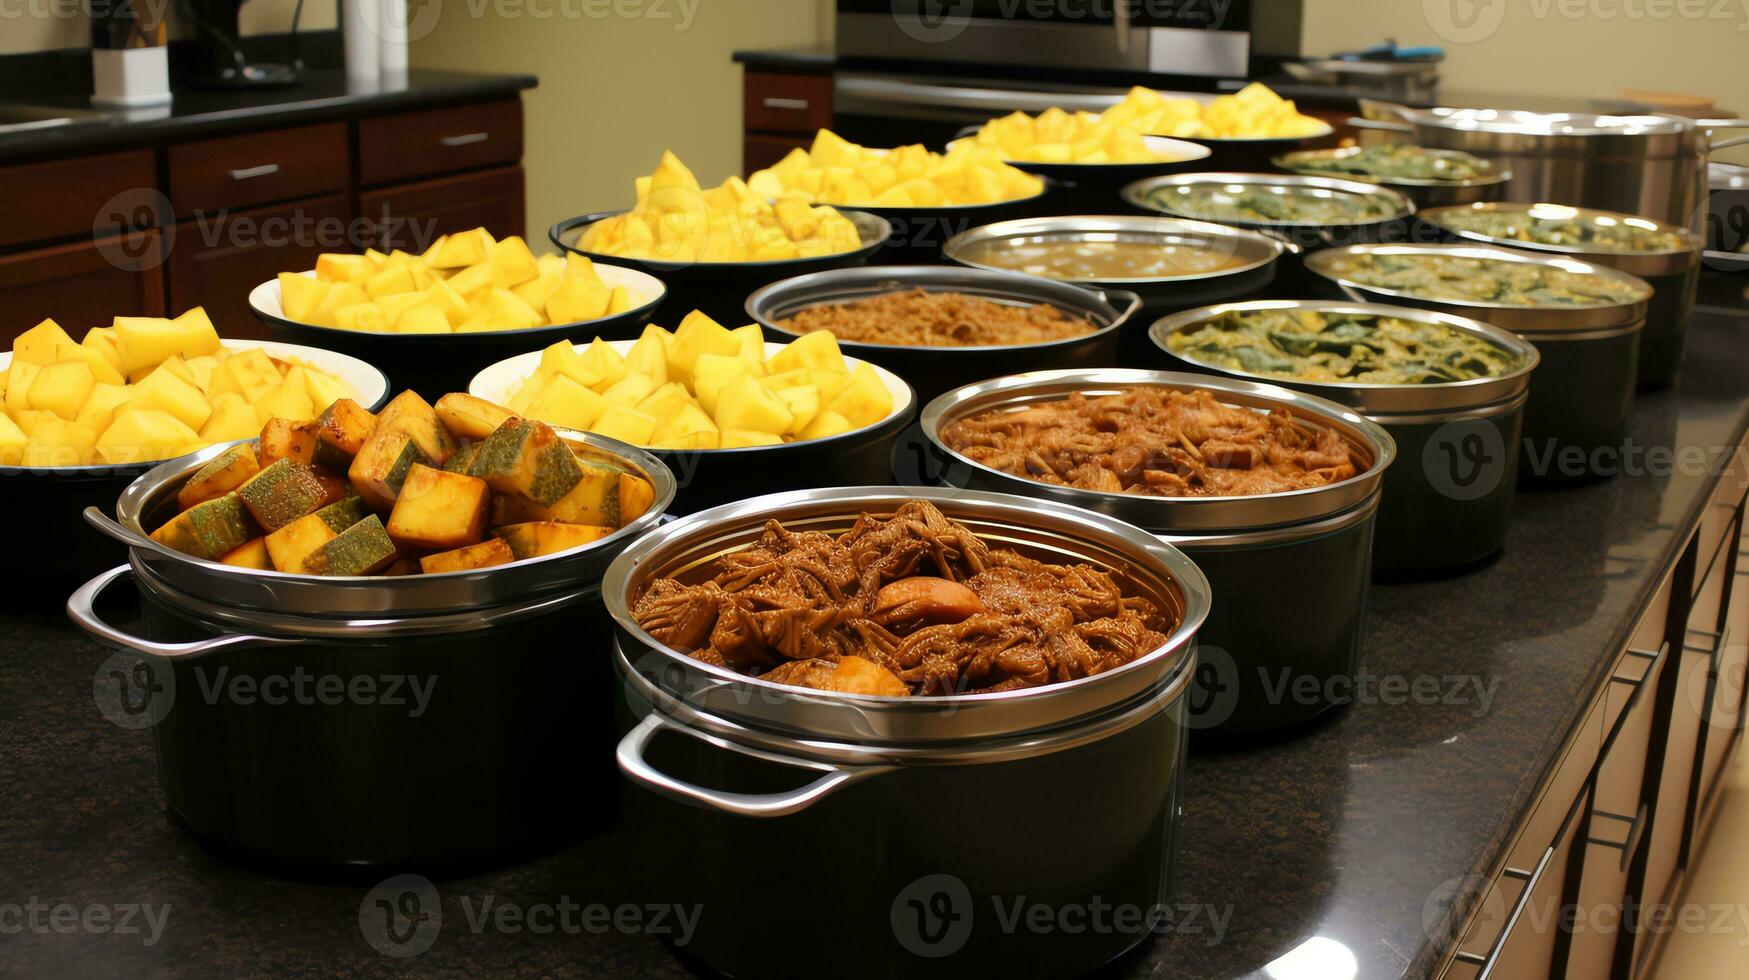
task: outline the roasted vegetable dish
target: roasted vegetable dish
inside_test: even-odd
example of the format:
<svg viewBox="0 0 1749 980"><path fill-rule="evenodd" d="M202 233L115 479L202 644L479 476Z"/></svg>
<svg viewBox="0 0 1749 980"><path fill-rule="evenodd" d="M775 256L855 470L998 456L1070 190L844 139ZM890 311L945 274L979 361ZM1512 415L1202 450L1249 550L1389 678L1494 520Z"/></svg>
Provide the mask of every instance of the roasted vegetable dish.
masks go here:
<svg viewBox="0 0 1749 980"><path fill-rule="evenodd" d="M347 576L453 572L488 567L564 551L603 539L647 512L656 497L650 481L612 458L563 441L549 426L466 394L446 394L434 407L409 390L374 414L349 399L337 400L311 423L270 419L256 443L231 445L196 471L178 491L178 514L150 534L156 542L199 558L242 567L310 575Z"/></svg>
<svg viewBox="0 0 1749 980"><path fill-rule="evenodd" d="M1228 243L1217 240L1194 242L1173 236L1149 237L1096 232L1080 234L1070 232L1009 239L996 238L970 241L952 257L969 264L1019 272L1064 281L1113 281L1200 276L1248 265L1250 261Z"/></svg>
<svg viewBox="0 0 1749 980"><path fill-rule="evenodd" d="M1494 172L1487 160L1460 151L1436 150L1405 144L1385 144L1330 151L1307 151L1288 155L1280 161L1289 169L1303 173L1372 179L1387 182L1399 180L1463 182L1490 175Z"/></svg>
<svg viewBox="0 0 1749 980"><path fill-rule="evenodd" d="M1661 228L1647 220L1586 213L1564 206L1532 205L1517 207L1494 205L1484 208L1463 208L1439 210L1428 214L1428 219L1451 231L1468 233L1492 239L1605 252L1634 253L1661 253L1686 251L1693 247L1685 236Z"/></svg>
<svg viewBox="0 0 1749 980"><path fill-rule="evenodd" d="M810 333L769 356L757 323L730 330L695 310L672 333L653 325L623 354L598 337L581 350L564 340L544 350L537 370L512 393L507 404L516 412L563 427L594 432L631 444L664 449L730 449L826 438L871 425L888 417L894 409L892 394L872 365L845 361L831 333Z"/></svg>
<svg viewBox="0 0 1749 980"><path fill-rule="evenodd" d="M10 365L0 373L5 408L0 413L0 465L38 467L133 464L176 457L211 444L251 437L268 418L279 417L304 422L335 400L357 395L345 381L311 365L279 358L258 347L225 347L204 309L195 306L176 318L115 317L111 326L90 329L78 343L50 318L17 336Z"/></svg>
<svg viewBox="0 0 1749 980"><path fill-rule="evenodd" d="M1226 182L1172 185L1156 188L1146 197L1150 205L1171 213L1207 221L1267 224L1306 224L1329 225L1364 223L1401 216L1402 210L1386 197L1331 189L1271 183L1246 184Z"/></svg>
<svg viewBox="0 0 1749 980"><path fill-rule="evenodd" d="M931 292L921 288L902 290L895 286L894 291L844 303L823 304L802 310L780 323L789 329L802 334L825 331L841 340L875 344L930 347L998 346L1047 342L1088 334L1098 327L1085 316L1070 315L1049 304L1013 304L955 292Z"/></svg>
<svg viewBox="0 0 1749 980"><path fill-rule="evenodd" d="M1328 275L1364 286L1395 291L1428 300L1536 307L1577 307L1610 306L1643 301L1650 297L1649 290L1612 277L1571 271L1540 263L1422 252L1400 253L1350 253L1337 256L1323 268Z"/></svg>
<svg viewBox="0 0 1749 980"><path fill-rule="evenodd" d="M1288 309L1228 311L1198 325L1194 330L1178 330L1167 340L1171 352L1201 364L1241 373L1294 380L1386 385L1442 384L1504 375L1519 367L1519 358L1483 337L1439 323L1370 314Z"/></svg>
<svg viewBox="0 0 1749 980"><path fill-rule="evenodd" d="M773 519L754 543L677 577L652 581L633 602L633 618L657 641L707 663L782 684L860 695L919 696L994 693L1064 682L1119 668L1163 646L1176 623L1150 601L1127 592L1117 574L1086 564L1050 564L986 542L928 502L912 500L889 516L864 514L843 534L791 530Z"/></svg>
<svg viewBox="0 0 1749 980"><path fill-rule="evenodd" d="M1257 495L1321 487L1354 477L1365 467L1350 444L1335 430L1302 422L1280 408L1266 413L1222 404L1207 389L1185 391L1158 386L1137 386L1116 394L1090 396L1076 393L1063 400L1033 403L1017 409L996 409L949 422L940 433L945 446L984 466L1035 481L1103 492L1172 497Z"/></svg>

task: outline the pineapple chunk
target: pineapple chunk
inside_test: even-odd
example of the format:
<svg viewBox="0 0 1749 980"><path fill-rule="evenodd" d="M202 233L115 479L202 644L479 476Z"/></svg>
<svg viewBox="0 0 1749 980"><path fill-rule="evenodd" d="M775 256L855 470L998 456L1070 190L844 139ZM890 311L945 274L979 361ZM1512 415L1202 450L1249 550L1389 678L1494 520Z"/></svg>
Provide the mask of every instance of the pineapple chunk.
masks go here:
<svg viewBox="0 0 1749 980"><path fill-rule="evenodd" d="M826 406L844 417L855 429L878 423L893 411L893 402L891 394L872 367L865 363L859 363L851 374L850 383Z"/></svg>
<svg viewBox="0 0 1749 980"><path fill-rule="evenodd" d="M431 468L422 464L414 464L406 477L387 524L387 534L399 544L413 548L448 550L477 542L484 533L490 491L484 480Z"/></svg>
<svg viewBox="0 0 1749 980"><path fill-rule="evenodd" d="M258 432L260 425L254 409L237 394L226 392L212 398L213 411L199 433L201 441L215 443L250 438ZM99 401L99 394L103 386L99 386L88 399L85 407L80 410L82 416ZM125 391L120 397L125 402Z"/></svg>
<svg viewBox="0 0 1749 980"><path fill-rule="evenodd" d="M59 467L84 465L91 462L97 433L86 426L56 416L43 419L32 428L25 452L25 465L36 467Z"/></svg>
<svg viewBox="0 0 1749 980"><path fill-rule="evenodd" d="M556 375L543 385L524 410L528 416L550 424L580 430L590 429L609 406L607 399L565 375Z"/></svg>
<svg viewBox="0 0 1749 980"><path fill-rule="evenodd" d="M63 419L73 420L95 383L91 366L83 361L68 361L43 366L27 392L31 408L53 412Z"/></svg>
<svg viewBox="0 0 1749 980"><path fill-rule="evenodd" d="M59 346L73 344L71 337L52 319L45 319L33 327L21 333L13 342L13 359L15 363L22 362L45 366L52 364L57 360Z"/></svg>
<svg viewBox="0 0 1749 980"><path fill-rule="evenodd" d="M849 371L833 333L822 330L809 333L786 345L768 360L769 372L778 373L800 368L831 371L843 373Z"/></svg>
<svg viewBox="0 0 1749 980"><path fill-rule="evenodd" d="M783 399L773 394L758 380L744 374L727 385L718 396L714 420L723 431L726 444L729 429L748 430L765 433L778 437L790 428L793 416Z"/></svg>
<svg viewBox="0 0 1749 980"><path fill-rule="evenodd" d="M648 445L658 425L658 420L652 416L624 404L610 404L589 428L600 435L633 445Z"/></svg>
<svg viewBox="0 0 1749 980"><path fill-rule="evenodd" d="M108 464L117 465L169 458L198 447L201 443L198 434L183 422L166 412L146 408L128 407L99 437L94 448L99 459Z"/></svg>

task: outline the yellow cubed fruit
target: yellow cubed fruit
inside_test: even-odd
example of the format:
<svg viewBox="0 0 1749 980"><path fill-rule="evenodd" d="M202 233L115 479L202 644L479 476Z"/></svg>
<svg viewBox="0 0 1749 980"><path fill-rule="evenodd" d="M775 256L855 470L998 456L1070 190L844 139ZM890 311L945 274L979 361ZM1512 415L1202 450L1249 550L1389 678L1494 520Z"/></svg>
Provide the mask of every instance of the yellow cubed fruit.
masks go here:
<svg viewBox="0 0 1749 980"><path fill-rule="evenodd" d="M227 391L238 394L251 404L282 382L280 371L264 351L258 348L250 348L239 352L221 362L214 371L207 391L214 396Z"/></svg>
<svg viewBox="0 0 1749 980"><path fill-rule="evenodd" d="M13 362L26 362L44 366L52 364L56 361L58 348L63 344L73 345L72 338L52 319L45 319L35 326L23 332L13 341Z"/></svg>
<svg viewBox="0 0 1749 980"><path fill-rule="evenodd" d="M667 348L668 372L670 379L687 383L691 381L693 366L701 354L710 353L728 356L738 356L741 344L730 331L699 310L695 310L687 314L675 331L673 342Z"/></svg>
<svg viewBox="0 0 1749 980"><path fill-rule="evenodd" d="M692 387L699 403L707 413L715 414L719 395L733 380L751 374L746 362L741 357L707 353L699 356L694 365L692 377Z"/></svg>
<svg viewBox="0 0 1749 980"><path fill-rule="evenodd" d="M881 421L893 410L893 400L890 392L871 366L865 363L859 363L851 374L849 384L826 406L841 415L855 428L861 428Z"/></svg>
<svg viewBox="0 0 1749 980"><path fill-rule="evenodd" d="M212 402L213 410L208 419L199 431L199 437L204 442L210 443L225 442L253 437L259 432L263 424L259 419L255 409L239 395L228 392L216 396Z"/></svg>
<svg viewBox="0 0 1749 980"><path fill-rule="evenodd" d="M68 361L43 367L30 387L28 398L32 408L53 412L63 420L73 420L88 394L96 382L90 365L82 361Z"/></svg>
<svg viewBox="0 0 1749 980"><path fill-rule="evenodd" d="M389 324L380 306L372 302L365 302L339 308L335 312L335 325L342 329L369 332L387 332Z"/></svg>
<svg viewBox="0 0 1749 980"><path fill-rule="evenodd" d="M626 353L624 359L628 373L644 374L661 384L669 383L667 363L665 332L662 328L651 325L646 327L642 334Z"/></svg>
<svg viewBox="0 0 1749 980"><path fill-rule="evenodd" d="M424 302L410 307L395 320L394 332L402 334L447 334L451 332L451 325L444 311L436 302Z"/></svg>
<svg viewBox="0 0 1749 980"><path fill-rule="evenodd" d="M477 294L482 294L494 286L494 273L490 261L482 261L465 268L449 277L446 282L455 292L471 300Z"/></svg>
<svg viewBox="0 0 1749 980"><path fill-rule="evenodd" d="M316 411L302 376L294 378L288 373L287 379L256 401L254 407L259 425L265 425L269 420L277 418L300 422L314 418Z"/></svg>
<svg viewBox="0 0 1749 980"><path fill-rule="evenodd" d="M761 431L730 428L721 429L719 448L728 449L782 444L783 439L778 435Z"/></svg>
<svg viewBox="0 0 1749 980"><path fill-rule="evenodd" d="M417 285L408 266L403 264L382 268L367 278L363 285L367 294L374 298L417 291Z"/></svg>
<svg viewBox="0 0 1749 980"><path fill-rule="evenodd" d="M658 419L629 406L611 403L588 428L600 435L634 445L647 445L658 426Z"/></svg>
<svg viewBox="0 0 1749 980"><path fill-rule="evenodd" d="M332 287L330 283L298 273L284 272L278 274L277 279L280 289L280 300L281 312L287 319L297 322L309 322L325 296Z"/></svg>
<svg viewBox="0 0 1749 980"><path fill-rule="evenodd" d="M106 430L112 422L115 411L129 400L129 389L123 385L98 382L93 386L73 420L100 434Z"/></svg>
<svg viewBox="0 0 1749 980"><path fill-rule="evenodd" d="M190 431L197 432L211 414L210 402L198 388L171 370L161 368L152 372L130 390L128 402L120 409L121 417L112 422L112 428L136 411L160 411L173 417Z"/></svg>
<svg viewBox="0 0 1749 980"><path fill-rule="evenodd" d="M673 419L683 407L695 404L695 399L681 384L670 382L657 387L634 407L659 419L666 420Z"/></svg>
<svg viewBox="0 0 1749 980"><path fill-rule="evenodd" d="M96 382L117 385L126 383L126 377L114 367L113 363L97 349L76 344L66 343L57 346L55 362L81 361L87 364Z"/></svg>
<svg viewBox="0 0 1749 980"><path fill-rule="evenodd" d="M447 269L470 267L486 261L490 258L495 244L493 237L483 228L475 228L468 231L449 235L436 247L430 263L434 268Z"/></svg>
<svg viewBox="0 0 1749 980"><path fill-rule="evenodd" d="M727 383L717 397L713 417L718 426L725 431L733 429L757 431L779 436L790 427L793 417L784 401L751 376L744 374Z"/></svg>
<svg viewBox="0 0 1749 980"><path fill-rule="evenodd" d="M524 240L518 236L511 236L498 241L490 256L496 287L509 288L539 277L541 268Z"/></svg>
<svg viewBox="0 0 1749 980"><path fill-rule="evenodd" d="M635 407L655 390L657 386L655 382L645 375L628 374L617 382L606 387L601 393L606 400L612 403Z"/></svg>
<svg viewBox="0 0 1749 980"><path fill-rule="evenodd" d="M828 409L820 412L814 418L798 435L799 440L808 440L826 438L850 431L854 428L844 416Z"/></svg>
<svg viewBox="0 0 1749 980"><path fill-rule="evenodd" d="M197 315L194 308L174 320L146 317L118 317L113 320L119 360L118 369L130 376L143 369L151 369L173 355L186 357L212 354L222 349L217 334L203 310Z"/></svg>
<svg viewBox="0 0 1749 980"><path fill-rule="evenodd" d="M28 441L28 435L5 413L0 413L0 466L16 466L21 464Z"/></svg>
<svg viewBox="0 0 1749 980"><path fill-rule="evenodd" d="M315 268L317 278L333 283L341 283L358 284L374 269L368 258L361 254L324 253L318 256Z"/></svg>
<svg viewBox="0 0 1749 980"><path fill-rule="evenodd" d="M601 395L566 375L554 375L540 386L523 412L528 416L555 426L581 430L590 429L610 405Z"/></svg>
<svg viewBox="0 0 1749 980"><path fill-rule="evenodd" d="M37 364L27 361L19 361L15 359L10 366L4 397L4 402L7 412L15 416L20 412L30 410L28 392L42 368Z"/></svg>
<svg viewBox="0 0 1749 980"><path fill-rule="evenodd" d="M828 331L822 330L809 333L786 345L768 360L769 371L779 373L800 368L844 372L848 370L834 335Z"/></svg>
<svg viewBox="0 0 1749 980"><path fill-rule="evenodd" d="M201 442L196 431L168 412L147 408L131 408L116 419L100 436L94 446L97 458L108 464L117 465L168 458L196 448Z"/></svg>
<svg viewBox="0 0 1749 980"><path fill-rule="evenodd" d="M787 388L776 393L790 411L792 416L791 424L781 434L790 435L797 435L807 427L820 410L820 397L818 387L810 384Z"/></svg>
<svg viewBox="0 0 1749 980"><path fill-rule="evenodd" d="M606 312L610 298L610 291L597 279L590 277L568 277L546 298L545 311L548 322L556 324L588 321L601 318Z"/></svg>
<svg viewBox="0 0 1749 980"><path fill-rule="evenodd" d="M25 453L24 462L26 466L43 467L57 467L87 465L95 460L94 447L98 434L90 428L62 418L45 419L33 429Z"/></svg>

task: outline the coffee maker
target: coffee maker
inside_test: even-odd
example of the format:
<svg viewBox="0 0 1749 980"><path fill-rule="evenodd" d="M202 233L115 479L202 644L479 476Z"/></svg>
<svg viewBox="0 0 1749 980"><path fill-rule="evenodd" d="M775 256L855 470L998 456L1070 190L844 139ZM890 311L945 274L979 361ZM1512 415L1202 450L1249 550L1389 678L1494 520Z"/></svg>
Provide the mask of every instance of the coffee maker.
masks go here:
<svg viewBox="0 0 1749 980"><path fill-rule="evenodd" d="M188 80L196 86L218 88L269 88L295 85L299 80L305 67L297 52L297 33L303 2L298 0L293 14L290 32L291 54L289 63L252 62L244 51L238 24L240 9L247 0L178 0L181 13L188 18L194 30L194 43L198 52L196 65Z"/></svg>

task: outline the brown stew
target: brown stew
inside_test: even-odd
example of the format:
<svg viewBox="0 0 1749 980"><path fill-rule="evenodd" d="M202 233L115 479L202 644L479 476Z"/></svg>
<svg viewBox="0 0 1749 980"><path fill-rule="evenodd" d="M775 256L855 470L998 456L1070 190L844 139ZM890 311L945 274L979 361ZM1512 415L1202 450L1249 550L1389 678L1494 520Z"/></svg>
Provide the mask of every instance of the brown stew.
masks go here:
<svg viewBox="0 0 1749 980"><path fill-rule="evenodd" d="M799 311L781 324L798 333L830 331L841 341L925 347L1001 346L1048 342L1092 333L1098 327L1085 316L1071 316L1048 304L1015 305L955 292L932 292L916 287L844 303L824 304Z"/></svg>

